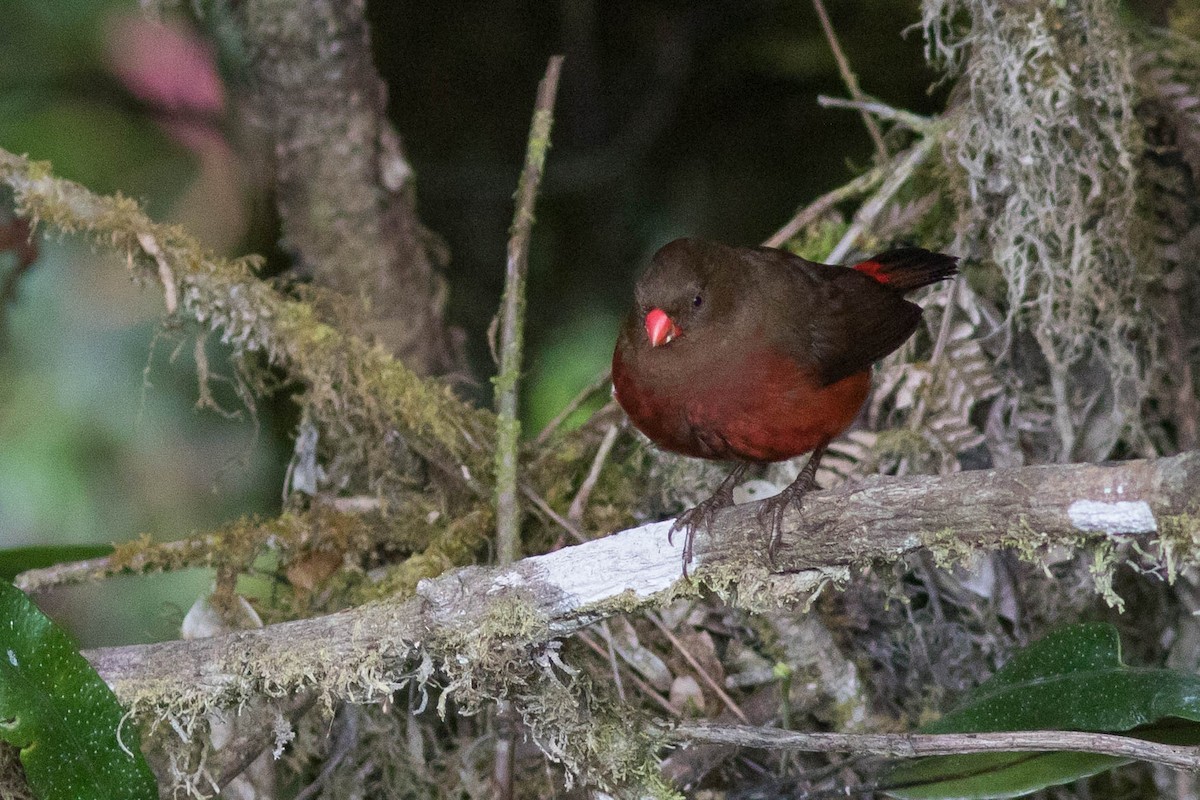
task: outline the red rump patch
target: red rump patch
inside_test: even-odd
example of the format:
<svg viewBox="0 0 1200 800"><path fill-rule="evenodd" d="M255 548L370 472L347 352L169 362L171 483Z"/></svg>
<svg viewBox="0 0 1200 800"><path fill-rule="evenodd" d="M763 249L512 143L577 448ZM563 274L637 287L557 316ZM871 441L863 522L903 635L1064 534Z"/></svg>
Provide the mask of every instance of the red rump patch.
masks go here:
<svg viewBox="0 0 1200 800"><path fill-rule="evenodd" d="M879 283L904 294L915 289L946 279L956 274L956 257L929 251L921 248L910 247L894 249L880 253L867 260L854 265L853 269L866 275Z"/></svg>
<svg viewBox="0 0 1200 800"><path fill-rule="evenodd" d="M867 275L880 283L887 284L888 278L883 264L874 260L868 260L859 263L853 266L854 269Z"/></svg>

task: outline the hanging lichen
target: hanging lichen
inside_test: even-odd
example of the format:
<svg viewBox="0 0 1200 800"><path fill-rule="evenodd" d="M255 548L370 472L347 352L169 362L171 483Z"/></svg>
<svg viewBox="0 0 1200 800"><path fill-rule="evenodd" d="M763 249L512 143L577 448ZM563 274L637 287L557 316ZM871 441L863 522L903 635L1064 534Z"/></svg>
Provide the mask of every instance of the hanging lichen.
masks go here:
<svg viewBox="0 0 1200 800"><path fill-rule="evenodd" d="M998 366L1016 403L999 433L1011 441L1020 439L1027 457L1038 461L1098 460L1109 456L1121 440L1133 451L1148 450L1139 411L1150 391L1156 323L1144 301L1147 279L1156 273L1137 190L1141 132L1134 115L1135 93L1129 36L1118 20L1116 4L1105 0L1063 4L1044 2L1012 4L986 0L926 0L924 14L930 60L963 72L944 147L947 160L960 169L962 195L956 245L959 253L995 266L1006 282L1005 312L999 330Z"/></svg>

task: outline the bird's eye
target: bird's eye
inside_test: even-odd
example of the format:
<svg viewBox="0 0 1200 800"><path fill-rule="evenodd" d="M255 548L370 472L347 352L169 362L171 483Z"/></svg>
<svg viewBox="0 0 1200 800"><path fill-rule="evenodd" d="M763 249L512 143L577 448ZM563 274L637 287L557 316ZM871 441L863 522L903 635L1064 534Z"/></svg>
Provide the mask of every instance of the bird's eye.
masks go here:
<svg viewBox="0 0 1200 800"><path fill-rule="evenodd" d="M693 298L692 306L697 308L701 307L703 303L703 299L702 295L698 294Z"/></svg>

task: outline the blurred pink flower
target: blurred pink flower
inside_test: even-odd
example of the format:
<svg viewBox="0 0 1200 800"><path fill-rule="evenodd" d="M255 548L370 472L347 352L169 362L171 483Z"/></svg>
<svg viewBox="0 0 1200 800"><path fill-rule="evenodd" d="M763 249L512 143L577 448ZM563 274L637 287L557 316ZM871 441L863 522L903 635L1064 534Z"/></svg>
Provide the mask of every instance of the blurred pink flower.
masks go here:
<svg viewBox="0 0 1200 800"><path fill-rule="evenodd" d="M186 112L190 114L220 116L225 110L225 93L217 71L214 54L210 46L193 32L183 27L149 20L137 15L119 14L110 19L106 39L106 53L108 66L132 94L148 104L164 111Z"/></svg>

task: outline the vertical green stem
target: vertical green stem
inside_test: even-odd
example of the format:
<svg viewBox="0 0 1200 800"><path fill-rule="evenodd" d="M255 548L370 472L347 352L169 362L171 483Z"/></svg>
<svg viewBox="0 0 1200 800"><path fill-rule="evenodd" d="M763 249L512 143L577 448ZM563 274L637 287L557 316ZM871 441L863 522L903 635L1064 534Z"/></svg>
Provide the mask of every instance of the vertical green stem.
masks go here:
<svg viewBox="0 0 1200 800"><path fill-rule="evenodd" d="M495 464L495 496L497 561L501 564L511 563L520 557L521 508L518 497L518 465L520 430L518 414L518 395L523 348L523 330L528 247L534 219L533 208L543 172L552 122L552 113L563 57L551 56L538 90L525 159L516 194L515 210L508 243L505 288L499 313L499 372L494 380L497 421ZM493 796L499 800L512 800L513 790L516 714L508 700L497 704L497 736L493 774Z"/></svg>
<svg viewBox="0 0 1200 800"><path fill-rule="evenodd" d="M552 121L552 112L562 64L562 55L549 58L545 75L539 86L524 165L517 189L515 210L507 251L506 281L499 317L499 372L494 381L496 409L498 414L495 466L495 498L498 560L502 565L520 558L519 536L521 516L518 492L518 457L520 426L518 415L518 392L522 360L525 280L527 271L528 246L534 218L533 208L543 172Z"/></svg>

